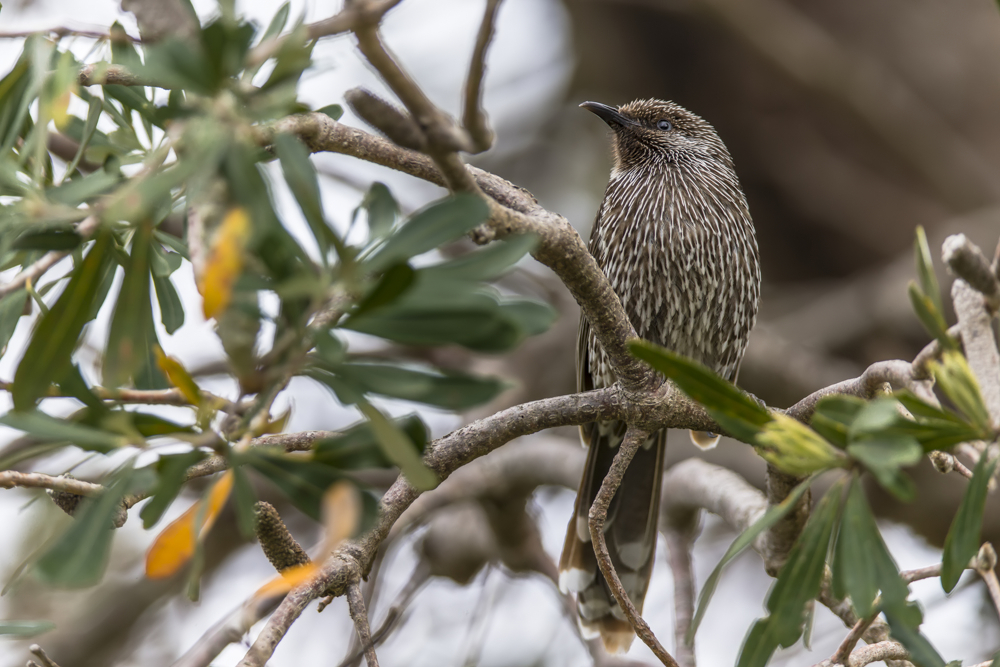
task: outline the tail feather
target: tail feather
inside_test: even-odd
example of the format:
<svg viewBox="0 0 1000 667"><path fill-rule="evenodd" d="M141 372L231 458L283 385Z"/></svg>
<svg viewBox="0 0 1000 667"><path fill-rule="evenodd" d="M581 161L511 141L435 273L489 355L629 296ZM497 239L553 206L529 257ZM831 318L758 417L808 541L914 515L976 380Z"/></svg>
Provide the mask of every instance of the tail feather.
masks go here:
<svg viewBox="0 0 1000 667"><path fill-rule="evenodd" d="M576 593L579 620L584 637L601 636L605 649L612 653L626 652L635 636L598 567L589 533L589 511L623 439L626 428L623 422L602 422L588 429L590 444L587 462L578 493L574 513L570 520L560 564L559 586L562 591ZM637 451L610 506L604 528L609 554L625 590L637 610L641 612L654 558L666 431L655 434Z"/></svg>

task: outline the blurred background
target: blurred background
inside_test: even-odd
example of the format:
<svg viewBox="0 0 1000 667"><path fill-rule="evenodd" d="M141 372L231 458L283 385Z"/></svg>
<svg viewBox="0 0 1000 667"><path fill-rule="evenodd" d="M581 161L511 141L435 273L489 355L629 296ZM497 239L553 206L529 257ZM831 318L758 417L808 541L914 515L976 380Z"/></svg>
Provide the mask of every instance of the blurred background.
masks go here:
<svg viewBox="0 0 1000 667"><path fill-rule="evenodd" d="M773 406L786 407L817 388L857 375L872 361L912 358L929 339L910 309L905 286L913 276L913 229L923 224L935 255L946 235L962 231L991 256L1000 234L1000 12L991 0L506 0L488 62L485 105L498 136L495 147L473 163L532 191L545 207L566 215L586 238L611 167L607 127L576 106L587 99L618 105L643 96L675 100L713 123L734 157L757 229L765 279L760 318L741 371L740 384ZM150 538L133 519L118 535L111 574L97 590L53 593L23 579L0 602L3 618L53 618L59 628L35 640L65 667L170 664L212 624L240 603L271 574L259 551L222 520L213 533L201 602L192 604L181 595L182 582L149 583L141 578L141 556ZM538 575L518 575L490 564L462 586L439 577L417 594L379 655L385 665L579 665L590 661L551 583ZM541 266L529 262L505 281L505 288L545 298L561 312L555 327L507 357L484 357L457 350L435 351L434 362L508 377L517 386L475 415L425 414L439 436L469 419L515 403L574 391L574 351L578 311L564 288ZM471 0L405 0L383 24L388 43L435 102L457 113L462 83L484 3ZM925 463L914 471L920 495L908 505L869 489L887 541L902 569L933 564L966 482L957 475L941 476ZM970 577L946 600L935 579L913 586L927 613L926 633L947 659L984 660L1000 645L1000 631L982 584ZM745 554L728 569L698 637L697 653L702 665L732 665L748 625L759 615L770 582L756 554ZM441 195L437 188L344 156L317 155L329 215L344 224L372 180L386 181L406 211ZM134 19L111 0L8 0L0 13L0 32L53 28L106 29L116 19L137 36ZM301 97L315 107L342 102L344 91L357 85L388 94L356 54L350 36L321 40L314 52L315 69L303 79ZM342 599L320 616L308 610L283 642L270 665L339 664L353 631ZM0 493L0 573L6 581L60 519L25 491ZM203 387L235 397L235 383L211 367L223 356L209 325L193 316L173 337L159 332L167 352L204 371ZM423 532L399 539L386 556L371 613L376 626L419 565ZM288 394L294 412L287 430L338 429L354 418L308 380L296 379ZM557 558L573 495L567 488L546 486L531 494L527 508L550 555ZM775 665L811 665L830 655L845 635L841 621L818 609L811 654L799 645L776 655ZM646 618L669 650L672 641L672 589L665 559L661 558L645 605ZM694 552L699 587L735 535L708 516ZM746 445L725 441L706 458L738 471L759 487L764 466ZM528 439L539 447L563 447L567 457L583 457L572 428ZM340 3L296 0L291 13L311 22L334 14ZM265 26L280 4L273 0L238 2L237 9ZM28 642L0 639L0 666L25 664ZM1000 540L1000 514L995 496L988 501L985 540ZM289 525L307 546L317 539L318 527L290 513ZM22 39L0 39L0 70L6 71L18 56ZM685 434L673 434L670 463L696 454ZM93 40L74 38L79 58L99 59ZM214 664L235 665L247 647L229 647ZM9 353L0 364L0 378L10 379L18 355ZM652 655L638 641L628 657L652 664ZM106 335L108 312L87 333L96 340ZM182 296L188 306L198 301L189 272ZM478 504L455 522L486 521ZM214 2L194 2L203 19L216 13ZM60 472L71 463L60 459L35 467ZM305 226L287 204L289 227ZM29 333L25 317L11 345ZM946 301L951 279L939 273ZM342 122L364 125L348 112ZM279 187L278 202L292 201Z"/></svg>

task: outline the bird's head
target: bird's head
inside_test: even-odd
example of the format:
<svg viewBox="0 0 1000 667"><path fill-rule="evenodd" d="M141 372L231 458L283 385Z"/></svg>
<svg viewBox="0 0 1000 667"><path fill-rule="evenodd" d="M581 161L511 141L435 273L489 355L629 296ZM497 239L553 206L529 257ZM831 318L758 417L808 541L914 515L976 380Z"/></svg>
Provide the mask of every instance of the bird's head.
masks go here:
<svg viewBox="0 0 1000 667"><path fill-rule="evenodd" d="M696 161L713 160L731 167L731 159L724 145L711 125L699 116L672 102L653 99L634 101L617 108L596 102L584 102L580 106L594 113L608 124L614 131L614 143L615 171L619 172L638 167L652 167Z"/></svg>

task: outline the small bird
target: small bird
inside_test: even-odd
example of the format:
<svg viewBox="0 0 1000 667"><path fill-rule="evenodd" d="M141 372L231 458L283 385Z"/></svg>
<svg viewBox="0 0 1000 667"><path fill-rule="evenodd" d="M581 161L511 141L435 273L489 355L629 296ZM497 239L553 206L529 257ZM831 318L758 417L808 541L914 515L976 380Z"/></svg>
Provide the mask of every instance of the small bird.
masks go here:
<svg viewBox="0 0 1000 667"><path fill-rule="evenodd" d="M761 275L754 226L728 150L710 123L672 102L651 99L634 101L618 108L594 102L580 104L606 122L613 131L613 170L591 234L589 249L609 280L639 336L693 359L734 382L758 311ZM615 420L584 425L580 435L590 450L560 559L560 590L575 593L581 630L586 638L600 636L609 653L627 652L635 636L598 568L589 533L588 512L626 432L626 424ZM610 506L604 528L609 552L627 595L640 613L653 566L666 439L666 430L655 433L637 451ZM580 321L577 354L578 391L611 386L616 380L607 357L584 317ZM719 440L714 434L691 432L696 445L709 449Z"/></svg>

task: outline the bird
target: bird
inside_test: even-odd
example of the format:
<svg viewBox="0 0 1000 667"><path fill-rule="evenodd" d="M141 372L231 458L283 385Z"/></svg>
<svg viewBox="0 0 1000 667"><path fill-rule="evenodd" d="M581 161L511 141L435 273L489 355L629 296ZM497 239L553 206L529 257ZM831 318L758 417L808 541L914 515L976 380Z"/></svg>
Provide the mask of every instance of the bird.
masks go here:
<svg viewBox="0 0 1000 667"><path fill-rule="evenodd" d="M590 236L589 249L615 291L638 336L699 362L729 381L735 381L759 309L761 273L754 225L729 152L711 124L674 102L642 98L619 107L589 101L579 105L600 117L612 130L613 169ZM589 533L588 512L628 428L622 421L602 421L581 426L581 439L590 448L560 560L559 587L563 593L575 593L578 622L585 639L600 637L608 653L627 652L635 635L599 569ZM653 567L666 443L666 429L650 435L636 453L609 508L604 528L608 552L627 595L640 614ZM579 392L610 386L617 380L608 358L582 315L577 344L577 382ZM703 448L713 447L719 438L711 433L691 432L693 442Z"/></svg>

